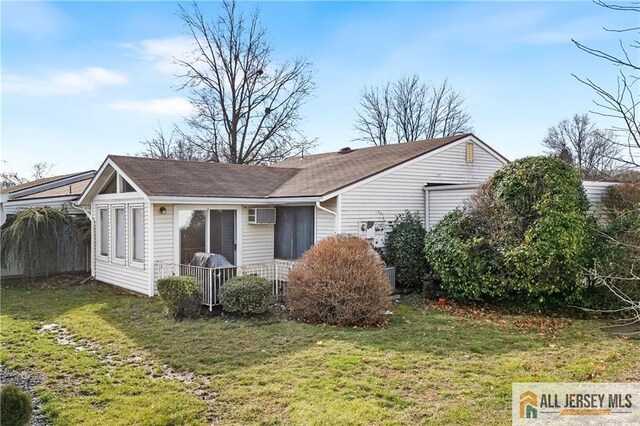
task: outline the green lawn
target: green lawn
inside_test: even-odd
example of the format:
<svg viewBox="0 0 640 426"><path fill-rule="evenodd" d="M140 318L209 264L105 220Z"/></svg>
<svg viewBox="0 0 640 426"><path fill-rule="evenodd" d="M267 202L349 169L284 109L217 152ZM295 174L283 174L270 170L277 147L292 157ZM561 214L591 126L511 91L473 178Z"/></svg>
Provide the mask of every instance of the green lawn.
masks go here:
<svg viewBox="0 0 640 426"><path fill-rule="evenodd" d="M394 305L390 324L382 329L344 329L300 324L283 319L235 320L208 318L192 322L175 322L164 317L158 300L126 294L106 285L59 288L3 288L1 296L1 362L8 368L26 369L44 379L40 393L55 424L205 424L209 422L284 424L427 424L475 423L480 417L493 423L510 423L511 381L640 381L640 343L611 337L598 331L599 322L583 320L553 321L522 316L492 315L476 318L427 307L416 299ZM535 326L538 322L555 326L551 331ZM58 323L54 331L41 329L44 324Z"/></svg>

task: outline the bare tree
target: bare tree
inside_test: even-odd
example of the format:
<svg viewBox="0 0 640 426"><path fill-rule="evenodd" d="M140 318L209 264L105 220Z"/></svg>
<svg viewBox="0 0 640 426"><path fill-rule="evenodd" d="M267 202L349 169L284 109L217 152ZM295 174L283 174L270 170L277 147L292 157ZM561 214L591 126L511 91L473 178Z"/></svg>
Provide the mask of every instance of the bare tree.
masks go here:
<svg viewBox="0 0 640 426"><path fill-rule="evenodd" d="M190 90L190 98L196 112L187 121L188 131L181 131L179 135L197 151L203 151L211 161L247 164L267 164L310 148L316 143L307 139L296 129L301 119L300 109L314 90L312 66L305 58L298 58L278 64L272 60L272 49L267 40L266 33L259 23L259 14L257 10L248 17L238 10L235 2L223 1L223 14L216 20L209 22L195 2L190 11L180 6L180 16L193 39L194 49L192 56L175 60L184 69L181 88Z"/></svg>
<svg viewBox="0 0 640 426"><path fill-rule="evenodd" d="M18 175L18 173L9 171L4 171L0 173L0 188L6 188L20 184L25 183L29 180Z"/></svg>
<svg viewBox="0 0 640 426"><path fill-rule="evenodd" d="M548 153L561 158L581 170L584 178L593 179L610 176L620 168L620 163L616 160L619 158L621 149L615 141L613 131L597 129L587 114L576 114L570 119L564 119L557 124L549 128L545 137L542 142L544 146L548 148Z"/></svg>
<svg viewBox="0 0 640 426"><path fill-rule="evenodd" d="M41 179L49 176L54 166L53 164L45 161L36 163L31 166L31 173L30 177L25 177L16 172L10 171L4 171L0 173L0 188L6 188L31 181Z"/></svg>
<svg viewBox="0 0 640 426"><path fill-rule="evenodd" d="M31 170L31 176L33 180L36 180L44 178L50 175L54 165L51 163L44 161L43 162L39 162L32 165Z"/></svg>
<svg viewBox="0 0 640 426"><path fill-rule="evenodd" d="M605 60L619 68L616 87L612 89L590 79L574 75L575 78L595 91L598 98L594 102L597 108L593 113L616 119L620 123L612 127L613 131L620 136L619 142L625 155L621 155L619 160L633 166L640 166L640 122L637 112L639 102L638 95L640 63L640 40L638 36L640 32L640 26L621 29L605 29L605 31L632 34L636 39L626 43L620 38L618 52L610 52L590 47L572 39L575 45L581 50L597 58ZM636 2L624 4L616 4L606 3L601 0L595 0L596 5L612 10L633 13L640 13L640 3Z"/></svg>
<svg viewBox="0 0 640 426"><path fill-rule="evenodd" d="M361 140L374 145L383 145L395 142L403 142L449 136L472 131L470 114L466 110L464 98L460 92L454 90L446 79L439 85L428 84L421 81L418 75L406 76L394 82L388 82L384 86L365 88L362 93L359 107L356 111L355 129L358 133L356 140Z"/></svg>
<svg viewBox="0 0 640 426"><path fill-rule="evenodd" d="M144 157L181 160L198 161L203 161L207 159L207 153L186 139L178 128L174 127L168 137L160 125L156 128L154 137L146 139L140 143L146 148L139 155Z"/></svg>

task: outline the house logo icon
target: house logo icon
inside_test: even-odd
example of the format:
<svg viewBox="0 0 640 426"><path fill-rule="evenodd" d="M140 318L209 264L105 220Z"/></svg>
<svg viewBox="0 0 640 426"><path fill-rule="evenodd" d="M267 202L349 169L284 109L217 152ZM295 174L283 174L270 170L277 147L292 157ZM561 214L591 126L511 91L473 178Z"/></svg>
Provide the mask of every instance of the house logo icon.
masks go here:
<svg viewBox="0 0 640 426"><path fill-rule="evenodd" d="M520 418L534 419L537 418L537 414L538 412L537 408L538 404L538 398L536 394L530 391L524 391L520 396L520 401L519 412Z"/></svg>

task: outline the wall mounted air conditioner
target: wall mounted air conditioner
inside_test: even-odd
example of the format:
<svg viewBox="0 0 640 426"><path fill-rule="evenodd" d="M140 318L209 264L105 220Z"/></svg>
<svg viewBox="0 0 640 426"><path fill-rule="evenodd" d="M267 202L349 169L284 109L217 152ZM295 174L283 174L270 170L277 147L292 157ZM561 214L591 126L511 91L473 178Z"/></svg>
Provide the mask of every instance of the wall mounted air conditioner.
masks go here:
<svg viewBox="0 0 640 426"><path fill-rule="evenodd" d="M276 224L276 208L248 208L248 224Z"/></svg>

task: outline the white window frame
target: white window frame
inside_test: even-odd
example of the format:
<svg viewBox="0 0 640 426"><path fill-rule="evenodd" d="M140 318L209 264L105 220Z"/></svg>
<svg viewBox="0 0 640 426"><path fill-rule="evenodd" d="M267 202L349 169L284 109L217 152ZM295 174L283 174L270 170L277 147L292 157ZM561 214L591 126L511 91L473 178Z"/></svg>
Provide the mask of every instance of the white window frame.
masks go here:
<svg viewBox="0 0 640 426"><path fill-rule="evenodd" d="M97 235L96 241L97 249L97 257L103 260L108 261L110 253L109 235L110 233L110 211L109 206L105 205L97 205L96 208L98 223L96 235ZM102 218L101 211L107 211L106 219L107 217L107 230L106 235L102 235ZM102 253L102 241L105 236L107 239L107 253L106 255Z"/></svg>
<svg viewBox="0 0 640 426"><path fill-rule="evenodd" d="M129 220L128 227L128 244L129 262L129 266L141 269L144 269L145 265L145 260L147 248L145 244L145 210L143 204L129 204L128 215ZM142 228L143 250L143 258L140 260L134 258L135 233L134 224L134 215L133 210L138 209L142 210Z"/></svg>
<svg viewBox="0 0 640 426"><path fill-rule="evenodd" d="M126 264L127 254L127 209L124 204L117 204L111 206L111 221L113 226L111 226L111 259L112 263L124 265ZM116 211L120 209L124 210L124 228L125 226L123 237L125 239L124 244L124 248L125 252L122 258L116 256L117 242L117 215Z"/></svg>

